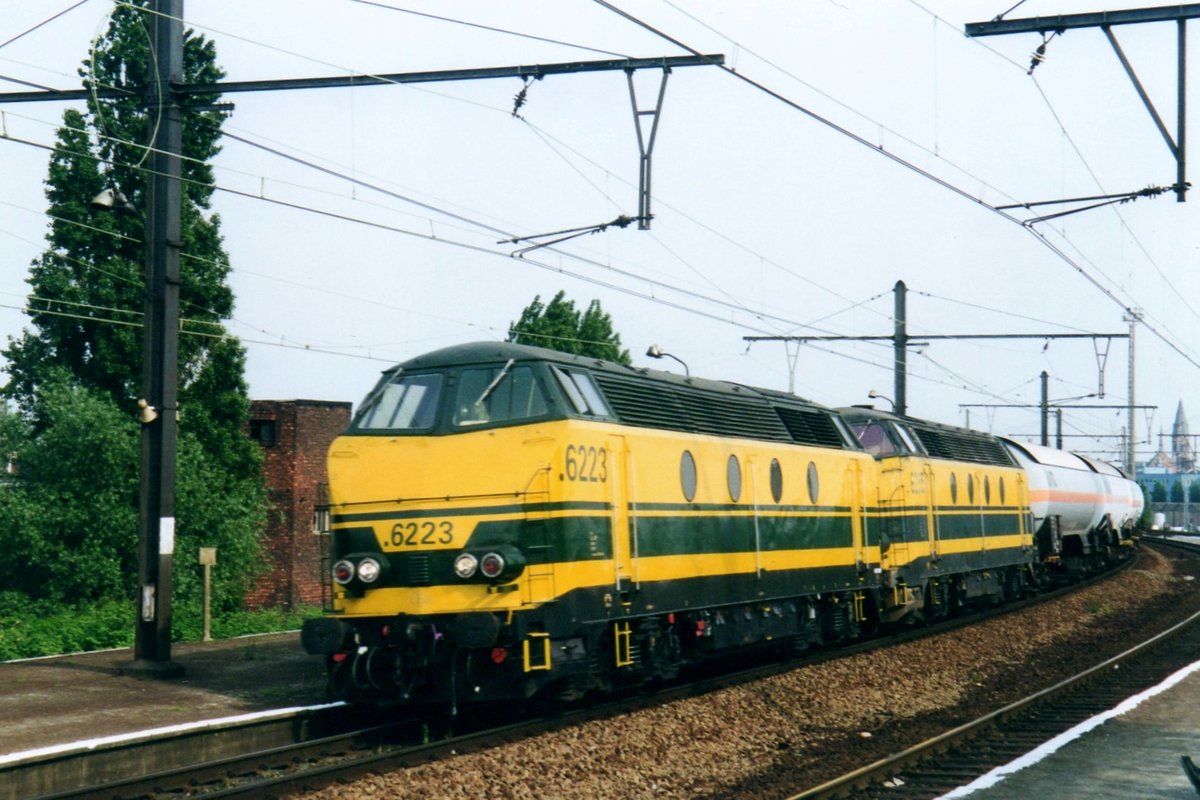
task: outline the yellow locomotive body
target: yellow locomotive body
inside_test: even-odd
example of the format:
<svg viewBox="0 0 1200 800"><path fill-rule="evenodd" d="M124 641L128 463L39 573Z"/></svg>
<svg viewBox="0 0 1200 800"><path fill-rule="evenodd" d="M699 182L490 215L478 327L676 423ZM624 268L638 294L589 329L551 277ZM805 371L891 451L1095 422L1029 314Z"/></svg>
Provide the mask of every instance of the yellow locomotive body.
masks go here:
<svg viewBox="0 0 1200 800"><path fill-rule="evenodd" d="M681 666L721 653L768 643L793 649L854 637L878 624L1019 590L1029 558L1028 504L1020 471L1005 463L957 462L931 456L918 441L887 455L863 451L852 417L781 393L659 373L507 343L457 346L414 359L387 373L329 452L333 594L328 615L304 626L305 649L328 657L333 692L353 698L445 703L522 699L544 690L566 698L674 675ZM878 416L867 423L889 427L889 436L925 437L912 421ZM941 437L961 443L966 433L944 428Z"/></svg>
<svg viewBox="0 0 1200 800"><path fill-rule="evenodd" d="M841 409L842 416L877 462L874 503L867 513L867 525L881 546L881 589L892 594L883 620L894 620L913 610L925 616L940 617L975 599L1010 599L1035 577L1027 479L998 440L987 435L859 408Z"/></svg>

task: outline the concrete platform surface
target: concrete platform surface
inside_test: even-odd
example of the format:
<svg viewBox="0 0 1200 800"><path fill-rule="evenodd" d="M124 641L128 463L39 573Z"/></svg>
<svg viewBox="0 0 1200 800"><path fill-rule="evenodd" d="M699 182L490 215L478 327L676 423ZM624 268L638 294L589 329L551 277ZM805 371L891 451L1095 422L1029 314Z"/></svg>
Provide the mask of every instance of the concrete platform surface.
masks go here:
<svg viewBox="0 0 1200 800"><path fill-rule="evenodd" d="M186 670L182 678L157 679L121 674L132 661L131 649L10 662L0 664L0 750L1 755L181 723L212 719L283 707L317 705L325 701L325 679L321 659L302 652L297 631L204 643L173 644L172 660Z"/></svg>
<svg viewBox="0 0 1200 800"><path fill-rule="evenodd" d="M976 781L942 796L947 799L968 797L972 800L1067 800L1146 800L1156 798L1179 800L1200 797L1181 767L1181 756L1188 755L1200 764L1200 661L1183 668L1157 686L1081 724L1034 751Z"/></svg>

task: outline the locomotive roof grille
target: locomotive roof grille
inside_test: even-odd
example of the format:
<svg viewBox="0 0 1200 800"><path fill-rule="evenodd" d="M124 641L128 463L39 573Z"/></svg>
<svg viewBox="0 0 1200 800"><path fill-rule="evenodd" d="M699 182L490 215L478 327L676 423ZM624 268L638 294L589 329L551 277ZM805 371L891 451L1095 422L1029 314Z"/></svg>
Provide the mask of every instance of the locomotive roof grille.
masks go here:
<svg viewBox="0 0 1200 800"><path fill-rule="evenodd" d="M840 448L844 447L844 442L830 415L818 412L810 412L792 408L776 407L776 411L795 442L819 446Z"/></svg>
<svg viewBox="0 0 1200 800"><path fill-rule="evenodd" d="M688 432L776 441L787 441L824 447L845 448L845 443L827 414L773 406L762 397L719 394L684 386L628 379L608 373L596 372L594 376L618 418L626 424Z"/></svg>
<svg viewBox="0 0 1200 800"><path fill-rule="evenodd" d="M998 439L950 430L939 430L917 425L910 425L911 430L915 433L927 453L930 457L1001 466L1013 466L1012 459Z"/></svg>

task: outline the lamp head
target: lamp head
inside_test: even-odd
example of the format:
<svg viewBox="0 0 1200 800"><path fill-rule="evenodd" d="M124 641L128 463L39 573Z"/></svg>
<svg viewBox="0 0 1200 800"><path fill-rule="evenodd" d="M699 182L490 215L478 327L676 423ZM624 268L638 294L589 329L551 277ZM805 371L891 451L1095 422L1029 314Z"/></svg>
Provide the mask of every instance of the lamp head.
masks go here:
<svg viewBox="0 0 1200 800"><path fill-rule="evenodd" d="M656 344L652 344L646 351L646 355L649 357L658 358L662 358L664 354L660 346Z"/></svg>
<svg viewBox="0 0 1200 800"><path fill-rule="evenodd" d="M123 193L111 187L102 191L92 199L90 204L93 208L120 213L133 214L137 211Z"/></svg>
<svg viewBox="0 0 1200 800"><path fill-rule="evenodd" d="M158 414L155 408L144 399L138 400L139 414L139 419L142 424L149 424L153 422L158 418Z"/></svg>

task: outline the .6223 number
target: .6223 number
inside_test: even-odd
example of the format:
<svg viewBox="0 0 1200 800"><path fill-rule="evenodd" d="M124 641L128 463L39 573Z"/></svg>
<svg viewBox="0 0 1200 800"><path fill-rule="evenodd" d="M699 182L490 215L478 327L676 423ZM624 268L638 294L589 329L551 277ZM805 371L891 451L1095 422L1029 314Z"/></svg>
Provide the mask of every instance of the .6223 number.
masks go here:
<svg viewBox="0 0 1200 800"><path fill-rule="evenodd" d="M393 546L406 546L440 544L444 545L449 544L453 541L453 523L449 521L417 521L396 523L393 527L391 532L390 541Z"/></svg>
<svg viewBox="0 0 1200 800"><path fill-rule="evenodd" d="M566 450L565 470L566 478L571 481L590 482L606 482L608 477L607 458L607 450L602 447L579 445L569 445Z"/></svg>

